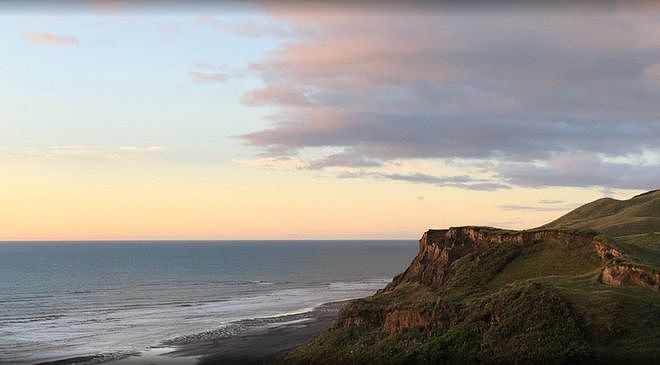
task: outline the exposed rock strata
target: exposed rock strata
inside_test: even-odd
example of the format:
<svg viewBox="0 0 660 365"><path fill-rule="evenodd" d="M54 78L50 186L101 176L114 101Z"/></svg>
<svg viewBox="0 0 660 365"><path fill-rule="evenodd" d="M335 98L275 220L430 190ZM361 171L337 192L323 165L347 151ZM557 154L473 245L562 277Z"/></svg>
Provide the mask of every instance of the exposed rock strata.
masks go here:
<svg viewBox="0 0 660 365"><path fill-rule="evenodd" d="M604 267L601 274L601 282L607 285L618 287L635 286L641 286L656 291L660 291L660 273L656 272L652 269L647 267L628 264L616 264L609 264Z"/></svg>
<svg viewBox="0 0 660 365"><path fill-rule="evenodd" d="M611 257L620 257L621 253L603 243L593 234L576 233L554 230L524 231L496 231L475 227L458 227L445 230L430 230L424 233L419 242L419 253L405 272L395 277L385 290L390 290L404 282L417 282L433 287L438 287L444 284L448 278L448 270L451 263L470 253L482 252L494 246L507 244L520 245L532 244L541 242L550 244L570 246L591 246L605 261Z"/></svg>
<svg viewBox="0 0 660 365"><path fill-rule="evenodd" d="M385 316L383 326L383 331L389 334L397 332L403 329L426 327L430 324L430 317L412 308L408 308L410 309L395 310L388 312Z"/></svg>
<svg viewBox="0 0 660 365"><path fill-rule="evenodd" d="M582 233L554 230L516 231L500 231L487 228L473 227L458 227L445 230L428 230L419 241L419 252L405 272L395 277L392 282L380 293L392 291L398 286L405 283L421 284L431 288L437 288L447 283L451 274L450 265L466 255L483 252L497 245L531 245L539 243L574 248L581 247L591 251L601 259L604 266L601 270L600 280L603 284L617 287L632 286L639 286L660 292L660 274L650 268L631 264L620 263L624 256L622 252L609 245L594 233ZM339 327L355 327L364 326L381 328L384 333L392 334L408 328L437 328L447 325L440 318L444 313L428 313L417 308L380 308L371 310L359 304L351 303L341 310L335 326ZM490 320L497 322L498 318L495 314Z"/></svg>
<svg viewBox="0 0 660 365"><path fill-rule="evenodd" d="M606 262L610 260L615 258L619 258L623 257L623 253L616 249L604 244L600 242L595 242L595 248L598 255L602 261Z"/></svg>

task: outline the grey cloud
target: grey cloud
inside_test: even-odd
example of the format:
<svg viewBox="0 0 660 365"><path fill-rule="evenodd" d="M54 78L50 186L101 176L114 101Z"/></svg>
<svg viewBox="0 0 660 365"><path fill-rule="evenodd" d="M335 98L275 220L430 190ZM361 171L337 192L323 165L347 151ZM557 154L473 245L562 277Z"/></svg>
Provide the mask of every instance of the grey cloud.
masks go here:
<svg viewBox="0 0 660 365"><path fill-rule="evenodd" d="M503 158L523 161L550 157L553 152L565 152L579 148L589 152L613 154L641 151L642 148L660 145L660 123L615 123L605 126L598 122L575 120L554 121L550 120L531 120L522 118L498 118L483 116L453 116L410 114L398 115L373 113L326 114L323 120L315 121L313 116L305 122L291 122L279 124L274 128L251 133L243 136L252 145L294 150L305 147L350 147L353 152L374 159L421 158Z"/></svg>
<svg viewBox="0 0 660 365"><path fill-rule="evenodd" d="M558 200L540 200L539 203L542 204L559 204L564 203L564 201Z"/></svg>
<svg viewBox="0 0 660 365"><path fill-rule="evenodd" d="M598 14L565 16L537 14L531 16L481 15L445 16L427 14L405 17L387 16L356 18L331 17L314 19L321 32L287 43L250 69L262 76L266 86L245 96L253 105L268 103L279 107L271 127L241 136L246 142L273 155L292 154L309 147L337 147L346 149L343 153L318 160L311 168L334 166L357 167L372 166L400 159L465 159L495 162L490 171L499 177L493 181L482 182L484 189L501 187L503 183L526 186L597 186L623 188L647 188L658 184L659 178L653 167L606 163L602 158L629 155L660 147L660 91L656 78L660 55L656 37L660 32L660 20L639 15L615 16ZM569 171L552 164L539 168L539 162L551 163L554 156L561 155L590 156L591 162L581 170ZM419 176L391 176L380 174L380 178L437 184L452 183ZM290 90L307 90L303 95Z"/></svg>
<svg viewBox="0 0 660 365"><path fill-rule="evenodd" d="M345 172L338 175L339 178L361 178L366 177L422 184L428 184L437 186L452 187L457 187L472 190L492 191L494 190L509 189L511 186L479 179L474 179L466 175L452 176L438 176L425 174L421 173L405 174L375 172L361 172Z"/></svg>
<svg viewBox="0 0 660 365"><path fill-rule="evenodd" d="M311 169L321 169L327 167L335 167L339 166L344 167L378 167L383 165L381 162L363 157L352 153L337 153L323 158L311 161L306 168Z"/></svg>
<svg viewBox="0 0 660 365"><path fill-rule="evenodd" d="M533 187L554 186L598 186L610 188L621 188L646 190L657 189L660 184L660 165L638 165L604 162L595 155L584 155L582 156L565 157L560 160L550 160L547 166L537 166L525 163L508 165L502 168L500 175L504 180L516 185Z"/></svg>
<svg viewBox="0 0 660 365"><path fill-rule="evenodd" d="M575 204L569 207L563 206L555 206L551 207L545 206L534 206L522 205L509 204L505 205L498 205L497 207L500 209L510 211L536 211L540 212L551 211L568 211L575 208Z"/></svg>

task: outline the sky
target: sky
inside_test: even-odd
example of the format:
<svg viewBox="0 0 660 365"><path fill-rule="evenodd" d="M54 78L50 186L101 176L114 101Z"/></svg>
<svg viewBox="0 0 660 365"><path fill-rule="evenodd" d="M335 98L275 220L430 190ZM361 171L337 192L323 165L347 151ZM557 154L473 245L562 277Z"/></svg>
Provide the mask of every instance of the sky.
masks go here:
<svg viewBox="0 0 660 365"><path fill-rule="evenodd" d="M660 186L660 8L642 2L632 5L511 7L406 5L365 5L256 2L234 3L191 2L186 4L107 0L83 2L2 2L0 14L0 240L213 239L412 239L428 229L464 225L485 225L519 229L537 227L582 204L606 196L623 199Z"/></svg>

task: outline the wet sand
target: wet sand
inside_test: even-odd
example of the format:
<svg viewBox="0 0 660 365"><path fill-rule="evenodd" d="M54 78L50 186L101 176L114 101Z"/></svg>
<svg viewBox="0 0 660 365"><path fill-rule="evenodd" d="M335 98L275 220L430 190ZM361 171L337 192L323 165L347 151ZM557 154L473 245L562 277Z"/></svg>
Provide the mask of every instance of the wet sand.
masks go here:
<svg viewBox="0 0 660 365"><path fill-rule="evenodd" d="M331 326L336 317L338 311L347 301L324 304L316 308L305 318L295 319L291 321L277 324L265 328L260 327L232 337L218 339L214 339L182 346L171 355L179 356L199 356L199 365L214 365L227 364L248 365L265 364L312 339Z"/></svg>
<svg viewBox="0 0 660 365"><path fill-rule="evenodd" d="M266 364L312 339L331 326L339 310L347 301L324 303L308 312L271 318L262 318L239 321L225 328L177 338L167 341L159 346L139 353L119 355L104 354L72 358L39 364L40 365L94 365L98 364L109 365L217 365L223 364L242 365Z"/></svg>

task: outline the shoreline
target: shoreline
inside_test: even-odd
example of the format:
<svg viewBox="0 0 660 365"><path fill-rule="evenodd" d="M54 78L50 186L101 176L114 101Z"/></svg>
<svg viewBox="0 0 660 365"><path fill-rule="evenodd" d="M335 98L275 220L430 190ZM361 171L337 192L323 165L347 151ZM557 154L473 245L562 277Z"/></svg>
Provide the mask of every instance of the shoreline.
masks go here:
<svg viewBox="0 0 660 365"><path fill-rule="evenodd" d="M323 303L305 312L269 317L241 320L219 329L179 337L168 340L139 353L121 354L101 354L71 358L39 363L34 365L152 365L156 364L171 365L206 365L225 364L248 365L264 364L274 360L285 353L309 341L331 326L341 308L352 299Z"/></svg>
<svg viewBox="0 0 660 365"><path fill-rule="evenodd" d="M115 363L128 358L137 358L180 347L167 344L168 340L190 335L188 342L199 342L222 335L233 336L256 324L245 319L259 319L265 327L282 323L268 323L264 318L309 312L321 304L368 296L385 286L409 261L416 247L411 241L357 241L344 242L290 241L277 242L263 241L216 244L211 242L194 244L182 243L161 244L148 242L142 245L123 244L109 245L54 243L46 248L36 245L0 247L0 255L7 263L7 282L13 285L6 298L9 305L3 314L0 347L0 364L13 365L87 365ZM42 260L52 260L54 264L66 266L70 272L52 273L46 266L38 264ZM29 277L21 274L24 270L43 277L38 289ZM135 274L118 277L107 274L116 272L118 264ZM207 332L202 336L194 336L201 332ZM160 360L168 357L157 355Z"/></svg>
<svg viewBox="0 0 660 365"><path fill-rule="evenodd" d="M232 364L241 365L253 365L267 363L276 359L291 350L302 345L312 339L331 326L337 316L338 311L351 300L345 300L334 302L324 303L307 312L307 317L294 319L277 323L270 326L262 326L253 328L235 336L216 339L211 339L193 344L183 345L169 355L177 356L198 356L198 365Z"/></svg>

